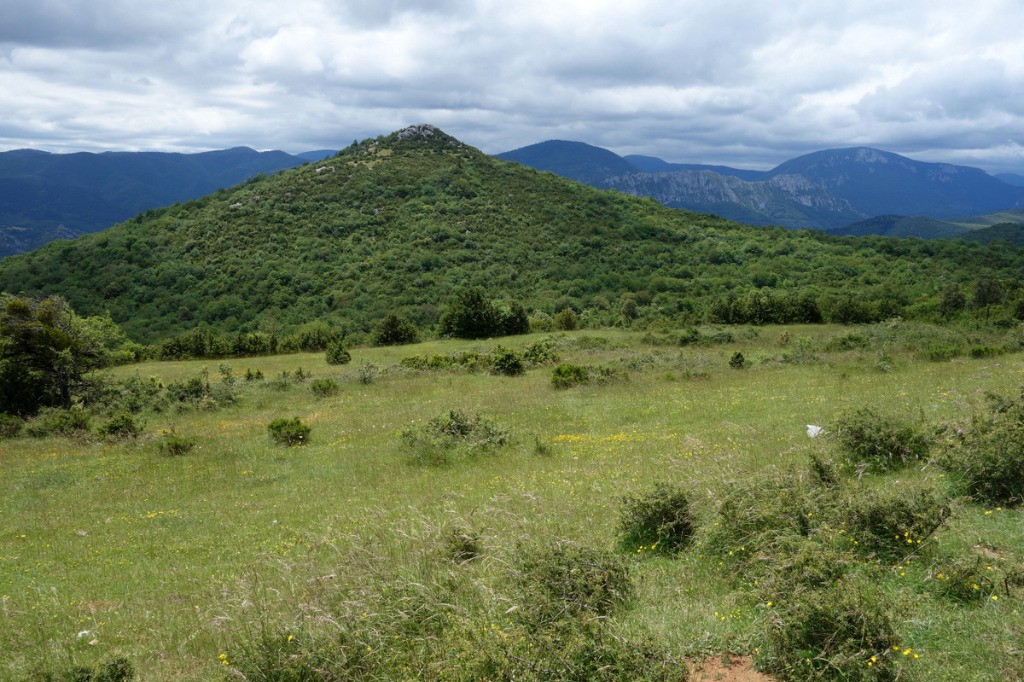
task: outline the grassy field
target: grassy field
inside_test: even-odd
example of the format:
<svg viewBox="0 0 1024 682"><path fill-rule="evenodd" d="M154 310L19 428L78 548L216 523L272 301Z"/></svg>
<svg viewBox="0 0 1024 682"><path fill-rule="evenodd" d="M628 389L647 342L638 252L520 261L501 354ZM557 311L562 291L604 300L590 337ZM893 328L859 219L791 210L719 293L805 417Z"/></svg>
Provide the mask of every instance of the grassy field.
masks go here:
<svg viewBox="0 0 1024 682"><path fill-rule="evenodd" d="M440 341L412 346L352 350L352 364L328 367L320 353L228 360L236 401L143 412L144 434L125 441L21 437L0 442L2 512L0 539L0 678L13 680L127 656L143 680L225 679L237 651L269 624L280 632L299 631L321 614L365 608L357 596L381 579L426 580L440 572L434 554L453 533L470 533L481 556L468 567L474 582L498 591L506 565L522 547L571 543L614 550L622 498L666 481L684 486L702 527L714 521L718 502L736 486L792 470L805 471L811 454L828 458L836 445L828 438L807 438L806 424L830 429L839 415L867 405L930 429L980 410L986 391L1015 394L1024 382L1024 353L928 361L925 343L912 331L873 327L854 342L836 343L856 330L822 326L731 330L734 342L707 346L667 345L673 336L612 331L563 334L553 341L562 360L618 368L629 378L563 390L552 389L550 364L513 377L454 370L410 370L397 364L405 357L494 348L495 342ZM1024 680L1022 592L995 590L996 599L965 605L938 598L929 586L941 553L978 553L994 562L1024 561L1022 511L960 503L930 549L878 572L880 588L892 603L905 657L902 680ZM631 559L637 590L634 606L616 620L617 633L645 633L678 656L759 652L774 607L734 581L731 566L699 543L681 555ZM512 436L511 445L474 456L463 453L446 466L414 465L401 436L452 410L489 419ZM223 383L219 362L165 362L117 368L115 378L154 377L164 384L206 374L211 386ZM289 448L271 442L266 425L281 417L298 417L312 429L307 446ZM884 476L864 476L872 486L943 480L943 470L929 463ZM314 378L334 378L341 390L320 398L294 376L300 370ZM175 458L159 451L169 433L196 440L195 450ZM520 350L544 336L535 335L501 341ZM731 369L729 359L742 351L747 367ZM245 382L245 373L257 369L266 379Z"/></svg>

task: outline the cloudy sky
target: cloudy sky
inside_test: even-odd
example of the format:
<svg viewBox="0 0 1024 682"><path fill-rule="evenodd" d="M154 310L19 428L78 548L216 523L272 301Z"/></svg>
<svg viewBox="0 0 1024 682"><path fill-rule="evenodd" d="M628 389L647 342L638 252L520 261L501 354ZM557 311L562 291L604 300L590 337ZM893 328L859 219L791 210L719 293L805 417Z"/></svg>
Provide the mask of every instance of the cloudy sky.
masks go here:
<svg viewBox="0 0 1024 682"><path fill-rule="evenodd" d="M651 154L671 161L767 168L807 151L866 144L924 160L970 164L994 172L1024 172L1024 2L1017 0L481 0L4 0L0 16L0 150L31 147L53 151L149 150L194 151L240 146L296 152L343 145L425 121L486 152L495 153L550 139L579 140L625 154Z"/></svg>

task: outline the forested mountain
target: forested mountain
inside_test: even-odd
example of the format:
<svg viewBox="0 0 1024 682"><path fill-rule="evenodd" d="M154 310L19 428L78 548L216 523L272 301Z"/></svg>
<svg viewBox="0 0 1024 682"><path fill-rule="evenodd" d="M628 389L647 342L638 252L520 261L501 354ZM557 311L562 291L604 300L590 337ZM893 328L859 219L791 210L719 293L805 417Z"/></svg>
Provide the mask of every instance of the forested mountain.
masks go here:
<svg viewBox="0 0 1024 682"><path fill-rule="evenodd" d="M481 285L493 296L515 298L536 315L573 307L583 318L610 325L626 317L690 323L718 304L718 319L761 321L823 317L842 321L928 314L938 304L940 291L951 282L967 286L981 277L998 278L1009 297L1019 289L1024 257L1019 250L943 241L921 242L873 238L857 239L748 226L662 206L653 200L600 190L486 155L430 126L415 126L390 135L354 144L328 160L261 177L202 198L146 213L105 231L0 260L0 289L11 293L62 294L82 316L107 312L137 340L152 341L202 324L223 332L250 330L280 331L305 322L324 320L352 331L366 330L390 313L399 313L422 327L433 326L456 290Z"/></svg>
<svg viewBox="0 0 1024 682"><path fill-rule="evenodd" d="M17 150L0 153L0 257L34 248L52 240L101 230L146 210L202 196L221 188L229 187L260 173L272 173L310 161L278 151L258 152L245 147L193 154L146 152L123 152L55 154L34 150ZM312 153L314 158L324 158L320 153Z"/></svg>
<svg viewBox="0 0 1024 682"><path fill-rule="evenodd" d="M779 225L791 228L831 229L880 215L901 215L945 219L975 215L1024 206L1024 187L1013 186L978 169L948 164L924 163L895 154L864 147L818 151L786 162L769 171L745 171L724 167L666 163L659 158L639 156L619 157L608 151L590 147L584 153L580 147L562 141L556 148L548 142L499 155L602 188L613 188L630 194L653 197L669 206L713 212L724 217L756 225ZM595 158L602 159L589 173L584 168Z"/></svg>

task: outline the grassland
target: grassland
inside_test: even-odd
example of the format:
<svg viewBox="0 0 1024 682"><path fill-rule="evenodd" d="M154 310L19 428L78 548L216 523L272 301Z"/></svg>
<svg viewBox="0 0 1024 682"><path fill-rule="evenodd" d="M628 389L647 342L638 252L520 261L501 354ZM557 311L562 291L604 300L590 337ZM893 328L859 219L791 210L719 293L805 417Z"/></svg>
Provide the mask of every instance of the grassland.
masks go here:
<svg viewBox="0 0 1024 682"><path fill-rule="evenodd" d="M877 326L859 333L866 341L827 344L851 335L849 327L733 328L734 342L711 346L668 345L675 336L620 332L578 332L554 337L562 360L622 368L629 379L565 390L551 388L551 366L536 367L515 378L461 371L414 371L398 365L402 357L494 348L494 342L436 341L415 346L352 349L352 364L328 367L321 353L229 360L237 403L143 413L144 435L127 441L22 437L0 442L2 517L0 532L0 678L11 679L127 656L144 680L224 679L246 639L268 625L290 632L342 603L359 610L364 604L355 595L385 574L413 582L436 575L435 551L452 532L471 532L482 549L470 568L474 581L499 590L504 569L520 547L570 541L594 548L614 548L621 498L666 480L686 487L700 523L711 523L719 500L738 483L790 470L804 471L811 454L826 456L834 446L828 438L807 438L806 424L830 426L846 411L867 405L932 428L979 410L985 392L1015 393L1024 382L1024 353L932 362L914 330ZM959 503L933 549L882 570L879 584L897 613L899 631L907 650L903 680L1021 680L1024 623L1019 590L967 606L936 598L929 586L936 551L982 552L994 562L1024 560L1022 511ZM645 632L680 657L759 650L772 607L735 583L729 565L699 545L677 557L636 557L637 602L615 625L621 633ZM412 465L400 434L451 410L482 415L512 434L512 446L438 467ZM164 362L118 368L115 377L152 376L165 384L207 372L212 385L221 381L214 363ZM288 449L269 440L267 423L295 415L313 428L308 445ZM939 467L922 464L889 476L865 477L870 485L897 486L924 479L943 484ZM306 382L284 381L300 369L316 378L332 377L341 385L337 395L317 398ZM178 458L161 454L158 445L171 432L195 439L196 449ZM521 349L541 335L502 340L505 345ZM730 368L729 359L739 350L747 360L745 369ZM246 370L261 370L265 381L244 382ZM370 363L379 369L370 383L359 380ZM966 342L996 343L980 332Z"/></svg>

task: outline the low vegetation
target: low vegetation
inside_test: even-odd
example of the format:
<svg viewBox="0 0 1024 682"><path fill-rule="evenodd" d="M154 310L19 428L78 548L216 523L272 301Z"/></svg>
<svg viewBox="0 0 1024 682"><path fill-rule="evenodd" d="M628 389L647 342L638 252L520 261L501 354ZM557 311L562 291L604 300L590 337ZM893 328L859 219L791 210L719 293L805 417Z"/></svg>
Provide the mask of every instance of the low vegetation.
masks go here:
<svg viewBox="0 0 1024 682"><path fill-rule="evenodd" d="M0 542L0 678L30 680L353 679L681 680L687 677L685 660L714 654L747 655L777 680L1004 680L1024 676L1017 648L1024 584L1020 452L1022 348L1015 328L962 329L891 321L852 328L823 325L536 333L494 341L441 339L410 345L348 346L349 364L330 364L323 350L243 359L150 362L86 371L72 389L70 402L0 419L1 493L10 512ZM1010 350L935 361L924 350L952 342ZM565 391L552 375L576 375L580 367L592 380ZM743 372L729 368L736 352L745 357Z"/></svg>

